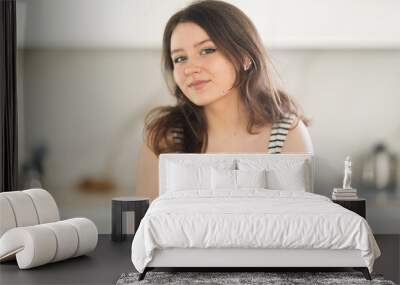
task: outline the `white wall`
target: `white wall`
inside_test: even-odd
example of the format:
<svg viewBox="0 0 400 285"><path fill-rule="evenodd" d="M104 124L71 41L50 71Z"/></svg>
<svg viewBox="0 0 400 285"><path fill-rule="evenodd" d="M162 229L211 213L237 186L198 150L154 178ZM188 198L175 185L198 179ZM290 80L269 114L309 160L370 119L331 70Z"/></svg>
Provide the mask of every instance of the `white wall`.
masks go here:
<svg viewBox="0 0 400 285"><path fill-rule="evenodd" d="M17 0L18 47L25 48L18 53L18 89L19 119L19 136L20 164L29 157L31 147L40 142L47 143L50 151L46 163L45 187L55 196L63 217L85 216L95 220L101 234L110 232L111 196L134 195L135 163L142 130L144 113L153 106L169 103L172 98L168 93L160 73L160 49L163 28L168 18L190 0L117 0ZM400 116L397 110L400 105L400 18L398 14L400 2L395 0L252 0L227 1L239 6L254 22L271 54L287 90L299 100L307 114L314 119L311 132L317 156L316 192L329 196L332 188L341 184L344 157L349 154L354 158L354 185L358 188L361 161L370 147L379 140L387 141L400 157ZM367 217L376 233L400 233L400 199L368 201ZM109 176L118 184L116 192L100 195L83 194L76 189L81 178Z"/></svg>
<svg viewBox="0 0 400 285"><path fill-rule="evenodd" d="M30 47L60 47L78 48L87 47L96 48L100 47L107 48L147 48L156 49L161 47L162 33L168 18L179 9L192 1L188 0L114 0L17 0L18 26L18 34L25 36L18 38L19 46ZM367 47L382 48L400 48L400 42L400 1L392 0L276 0L227 0L241 9L250 17L258 28L266 46L278 48L299 48L303 47L316 48L346 47L359 48Z"/></svg>
<svg viewBox="0 0 400 285"><path fill-rule="evenodd" d="M46 163L45 187L55 195L64 218L83 215L93 219L103 233L110 232L111 207L111 196L134 195L134 173L138 147L142 139L143 116L151 106L172 102L160 73L160 52L144 50L40 50L24 50L24 76L25 124L27 148L40 141L48 142L50 149L50 154ZM397 109L400 105L400 83L397 78L400 73L400 51L348 50L272 50L270 53L288 91L298 99L305 111L314 121L310 129L317 156L316 192L329 196L333 187L341 185L344 157L348 155L354 156L354 186L359 187L360 162L363 155L379 139L389 140L392 144L400 125L400 116ZM104 195L83 194L76 189L76 184L83 175L100 176L110 168L109 173L119 185L116 192ZM375 213L370 219L373 229L379 232L397 232L396 223L400 215L398 206L384 204L386 214L381 218L379 209L370 209L369 214ZM114 160L109 160L108 156L114 156ZM397 148L400 134L397 134Z"/></svg>

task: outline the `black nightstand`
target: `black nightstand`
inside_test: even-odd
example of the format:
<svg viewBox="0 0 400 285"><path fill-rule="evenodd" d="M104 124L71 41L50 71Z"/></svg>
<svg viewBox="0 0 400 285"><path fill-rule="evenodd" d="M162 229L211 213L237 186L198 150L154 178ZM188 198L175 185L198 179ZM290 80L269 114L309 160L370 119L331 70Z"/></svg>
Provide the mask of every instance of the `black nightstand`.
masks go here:
<svg viewBox="0 0 400 285"><path fill-rule="evenodd" d="M112 241L124 241L127 235L122 233L122 218L123 212L128 211L135 211L135 225L136 231L149 206L149 198L137 197L116 197L112 199Z"/></svg>
<svg viewBox="0 0 400 285"><path fill-rule="evenodd" d="M360 199L350 200L338 200L334 199L332 200L333 202L338 204L347 209L352 211L356 213L364 218L366 218L366 199L358 198Z"/></svg>

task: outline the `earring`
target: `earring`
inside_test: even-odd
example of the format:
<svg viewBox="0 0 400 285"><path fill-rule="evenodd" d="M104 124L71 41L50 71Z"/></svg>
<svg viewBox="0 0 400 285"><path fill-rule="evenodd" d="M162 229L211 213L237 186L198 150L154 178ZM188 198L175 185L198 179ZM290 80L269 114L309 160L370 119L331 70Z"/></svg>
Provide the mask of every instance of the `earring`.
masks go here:
<svg viewBox="0 0 400 285"><path fill-rule="evenodd" d="M244 71L247 71L250 67L252 64L253 63L249 60L246 60L246 63L243 65Z"/></svg>

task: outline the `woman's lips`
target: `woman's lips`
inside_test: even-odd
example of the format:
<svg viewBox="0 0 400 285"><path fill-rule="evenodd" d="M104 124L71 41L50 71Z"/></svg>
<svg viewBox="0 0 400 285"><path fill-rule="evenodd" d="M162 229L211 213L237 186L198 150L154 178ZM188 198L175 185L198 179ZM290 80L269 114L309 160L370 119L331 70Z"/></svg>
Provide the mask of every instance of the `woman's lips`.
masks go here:
<svg viewBox="0 0 400 285"><path fill-rule="evenodd" d="M196 90L199 90L203 88L210 80L198 80L200 81L195 81L190 84L190 87Z"/></svg>

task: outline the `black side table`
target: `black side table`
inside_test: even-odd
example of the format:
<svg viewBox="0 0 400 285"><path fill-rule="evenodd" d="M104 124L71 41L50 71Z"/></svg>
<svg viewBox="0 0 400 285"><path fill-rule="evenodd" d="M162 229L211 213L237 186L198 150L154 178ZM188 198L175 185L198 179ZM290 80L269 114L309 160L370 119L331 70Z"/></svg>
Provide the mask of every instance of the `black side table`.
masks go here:
<svg viewBox="0 0 400 285"><path fill-rule="evenodd" d="M361 217L366 218L366 199L358 198L360 199L348 200L340 200L334 199L332 200L333 202L338 204L345 208L354 212L361 216Z"/></svg>
<svg viewBox="0 0 400 285"><path fill-rule="evenodd" d="M126 234L122 234L122 218L123 212L128 211L135 211L135 233L137 229L149 206L149 199L141 197L116 197L112 199L112 241L122 241L126 239Z"/></svg>

